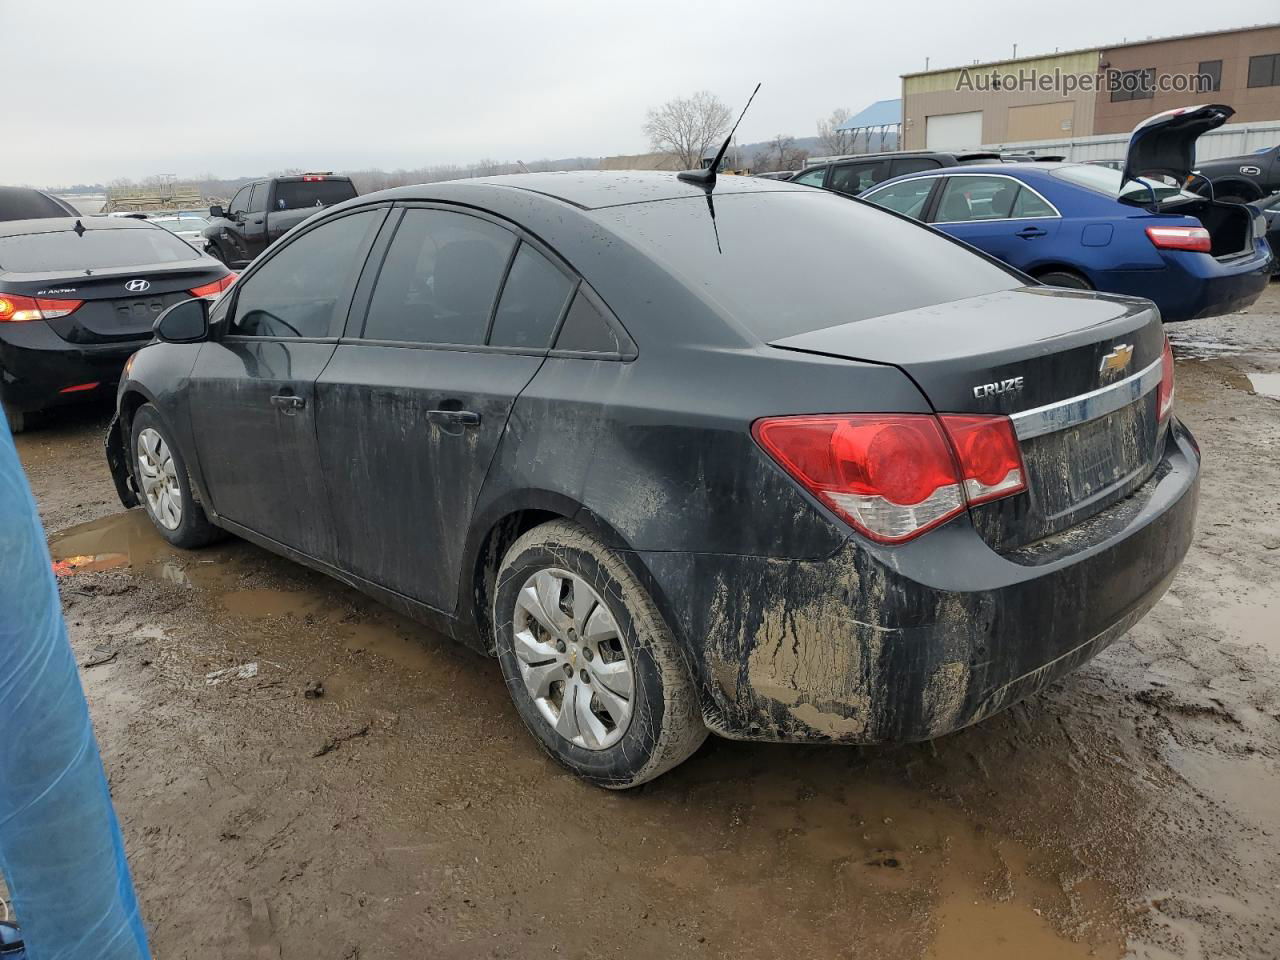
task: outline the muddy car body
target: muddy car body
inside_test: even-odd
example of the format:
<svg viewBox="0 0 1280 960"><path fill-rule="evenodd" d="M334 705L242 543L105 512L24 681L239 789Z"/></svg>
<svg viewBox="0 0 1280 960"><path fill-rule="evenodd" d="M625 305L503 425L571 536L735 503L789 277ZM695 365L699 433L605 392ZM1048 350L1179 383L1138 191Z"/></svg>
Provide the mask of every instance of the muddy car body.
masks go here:
<svg viewBox="0 0 1280 960"><path fill-rule="evenodd" d="M663 174L549 174L400 188L333 208L267 252L219 302L171 309L123 381L106 451L123 501L164 517L170 497L182 521L162 534L185 546L204 541L217 526L331 574L489 654L496 652L517 708L537 740L580 775L611 788L641 783L687 757L709 729L726 737L866 743L927 739L971 723L1034 691L1106 647L1161 596L1191 541L1200 457L1190 435L1170 413L1173 366L1157 310L1144 300L1046 288L912 221L828 193L754 178L722 178L712 190ZM296 281L284 253L331 228L345 230L353 270L328 291L322 327L300 336L247 324L268 295ZM462 259L440 246L401 257L398 238L427 236L450 216L477 220ZM608 614L630 673L622 706L605 669L621 662L585 640L600 609ZM445 271L466 262L484 292L471 343L460 343L466 297ZM514 297L525 249L555 268L539 299ZM498 276L482 277L479 234L503 238ZM406 267L428 273L405 312L396 286Z"/></svg>

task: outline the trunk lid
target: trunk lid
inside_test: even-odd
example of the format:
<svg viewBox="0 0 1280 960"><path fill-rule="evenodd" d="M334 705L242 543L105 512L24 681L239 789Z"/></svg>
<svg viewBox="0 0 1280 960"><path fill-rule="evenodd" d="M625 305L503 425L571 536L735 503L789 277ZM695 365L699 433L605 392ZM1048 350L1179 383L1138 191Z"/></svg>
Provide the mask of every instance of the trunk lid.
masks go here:
<svg viewBox="0 0 1280 960"><path fill-rule="evenodd" d="M1135 127L1130 139L1120 185L1144 176L1170 176L1179 184L1184 183L1195 165L1195 142L1201 135L1224 124L1235 112L1229 105L1211 104L1169 110L1148 118Z"/></svg>
<svg viewBox="0 0 1280 960"><path fill-rule="evenodd" d="M996 550L1008 551L1070 527L1133 491L1155 470L1164 433L1156 409L1164 335L1158 311L1146 300L1045 287L1025 287L836 326L773 341L773 347L897 366L913 379L937 412L1009 415L1014 422L1027 471L1028 493L980 505L970 511L979 532Z"/></svg>
<svg viewBox="0 0 1280 960"><path fill-rule="evenodd" d="M83 270L34 274L12 273L3 275L3 286L8 292L49 299L85 301L80 307L66 316L44 321L63 339L75 343L106 343L145 340L150 338L155 319L166 307L191 298L190 290L217 280L228 273L226 268L207 258L160 264L95 269L89 275Z"/></svg>

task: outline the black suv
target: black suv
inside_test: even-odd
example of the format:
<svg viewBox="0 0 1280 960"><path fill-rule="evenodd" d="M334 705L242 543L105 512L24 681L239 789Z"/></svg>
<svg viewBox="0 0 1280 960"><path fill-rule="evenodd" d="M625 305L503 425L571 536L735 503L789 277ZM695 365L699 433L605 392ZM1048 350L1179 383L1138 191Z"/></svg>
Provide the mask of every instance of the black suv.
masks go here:
<svg viewBox="0 0 1280 960"><path fill-rule="evenodd" d="M1280 145L1245 155L1200 162L1186 184L1189 189L1207 196L1210 192L1205 180L1211 181L1215 198L1219 200L1249 203L1262 199L1280 190Z"/></svg>
<svg viewBox="0 0 1280 960"><path fill-rule="evenodd" d="M970 163L987 163L1001 161L1001 155L993 152L950 153L927 151L905 151L826 158L808 167L790 179L792 183L823 188L847 195L855 195L881 182L901 175Z"/></svg>

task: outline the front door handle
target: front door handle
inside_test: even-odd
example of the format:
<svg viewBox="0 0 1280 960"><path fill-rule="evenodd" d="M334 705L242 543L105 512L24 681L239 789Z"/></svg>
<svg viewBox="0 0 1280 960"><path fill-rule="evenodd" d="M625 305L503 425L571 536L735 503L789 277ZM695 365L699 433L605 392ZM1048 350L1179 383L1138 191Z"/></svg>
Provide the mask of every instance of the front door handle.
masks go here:
<svg viewBox="0 0 1280 960"><path fill-rule="evenodd" d="M282 410L288 415L292 415L305 408L306 402L304 398L291 394L286 395L274 395L270 398L272 405Z"/></svg>
<svg viewBox="0 0 1280 960"><path fill-rule="evenodd" d="M1030 239L1046 235L1046 231L1037 227L1026 227L1018 231L1015 235L1024 239Z"/></svg>
<svg viewBox="0 0 1280 960"><path fill-rule="evenodd" d="M472 411L444 409L433 409L426 412L427 419L430 423L445 427L466 426L478 426L481 421L481 414Z"/></svg>

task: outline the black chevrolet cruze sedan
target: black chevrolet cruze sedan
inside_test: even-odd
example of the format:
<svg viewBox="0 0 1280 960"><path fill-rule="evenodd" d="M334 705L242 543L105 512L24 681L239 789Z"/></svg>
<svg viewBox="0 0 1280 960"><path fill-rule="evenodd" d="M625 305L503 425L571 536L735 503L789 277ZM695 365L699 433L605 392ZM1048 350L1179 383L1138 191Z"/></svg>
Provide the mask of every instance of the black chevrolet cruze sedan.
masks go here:
<svg viewBox="0 0 1280 960"><path fill-rule="evenodd" d="M537 741L574 772L603 787L624 788L649 780L689 757L709 731L733 738L864 743L931 739L991 715L1088 660L1134 624L1164 592L1192 539L1200 453L1172 412L1173 362L1157 310L1145 300L1044 287L936 232L860 202L780 182L726 176L704 186L668 174L576 173L517 176L400 188L333 206L274 245L214 304L196 300L169 308L121 383L107 453L124 504L142 504L171 543L195 548L227 530L351 584L497 658L515 707Z"/></svg>

